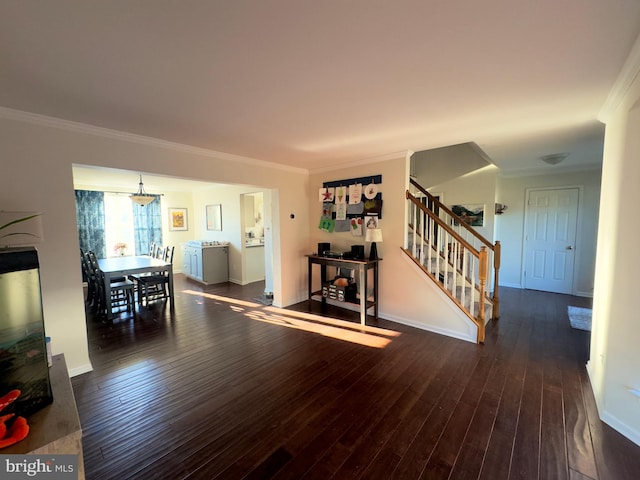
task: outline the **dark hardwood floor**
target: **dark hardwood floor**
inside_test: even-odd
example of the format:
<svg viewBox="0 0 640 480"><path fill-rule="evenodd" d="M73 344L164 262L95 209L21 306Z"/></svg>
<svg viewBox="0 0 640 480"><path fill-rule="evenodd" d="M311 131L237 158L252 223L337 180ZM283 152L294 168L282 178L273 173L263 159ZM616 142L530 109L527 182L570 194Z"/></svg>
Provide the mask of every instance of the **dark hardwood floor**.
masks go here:
<svg viewBox="0 0 640 480"><path fill-rule="evenodd" d="M310 315L306 301L285 311L267 308L256 300L264 290L261 283L242 287L226 284L203 287L176 274L176 307L173 316L163 300L108 322L88 316L87 322L93 371L72 379L83 430L85 470L88 479L465 479L574 479L637 480L640 476L640 448L599 421L585 368L590 333L569 328L566 305L589 306L589 299L502 288L502 319L488 327L485 345L480 346L380 320L374 328L361 329L355 312L330 307L324 320L315 301Z"/></svg>

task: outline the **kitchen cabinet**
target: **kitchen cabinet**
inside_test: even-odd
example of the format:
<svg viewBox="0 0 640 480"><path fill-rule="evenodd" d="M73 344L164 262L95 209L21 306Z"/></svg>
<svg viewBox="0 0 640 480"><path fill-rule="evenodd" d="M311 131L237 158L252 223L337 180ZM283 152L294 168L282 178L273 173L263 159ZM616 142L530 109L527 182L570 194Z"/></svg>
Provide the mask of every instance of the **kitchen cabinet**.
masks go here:
<svg viewBox="0 0 640 480"><path fill-rule="evenodd" d="M229 278L228 265L228 246L226 245L197 241L192 241L182 245L182 254L183 258L182 273L188 277L208 285L218 283L227 282Z"/></svg>

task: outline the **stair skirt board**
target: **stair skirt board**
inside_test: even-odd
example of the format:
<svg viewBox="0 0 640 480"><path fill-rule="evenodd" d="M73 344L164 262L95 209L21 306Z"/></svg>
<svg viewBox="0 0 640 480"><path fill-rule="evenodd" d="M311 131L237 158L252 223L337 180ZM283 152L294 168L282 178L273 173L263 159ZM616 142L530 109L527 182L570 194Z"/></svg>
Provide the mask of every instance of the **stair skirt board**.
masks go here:
<svg viewBox="0 0 640 480"><path fill-rule="evenodd" d="M432 279L428 278L416 263L407 255L402 255L405 259L415 270L419 279L420 279L440 297L442 301L457 318L463 320L468 329L466 334L456 330L451 330L435 325L424 323L409 319L384 315L384 318L416 328L475 343L477 343L477 337L478 333L476 324L450 299L450 297L439 288Z"/></svg>
<svg viewBox="0 0 640 480"><path fill-rule="evenodd" d="M445 284L445 275L442 271L439 275L440 281L448 291L452 291L449 287L449 283L453 277L453 273L450 269L446 274L447 281ZM493 306L490 301L486 300L485 303L485 325L492 317ZM471 287L469 286L465 286L465 300L464 307L468 310L470 310L470 303L471 295L470 297ZM477 312L479 307L479 301L474 299L474 312ZM430 268L424 262L423 264L432 275L435 274L431 271L436 268ZM432 257L431 261L432 267L435 267L436 259ZM461 286L456 286L456 297L459 298L458 292ZM461 276L458 272L457 276L458 280Z"/></svg>

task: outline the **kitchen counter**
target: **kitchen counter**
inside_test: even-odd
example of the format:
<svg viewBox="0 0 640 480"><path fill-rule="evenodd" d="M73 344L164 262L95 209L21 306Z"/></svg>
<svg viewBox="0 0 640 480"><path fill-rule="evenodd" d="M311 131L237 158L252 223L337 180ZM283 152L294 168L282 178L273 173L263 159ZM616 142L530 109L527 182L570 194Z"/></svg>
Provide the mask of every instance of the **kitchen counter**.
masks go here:
<svg viewBox="0 0 640 480"><path fill-rule="evenodd" d="M264 245L264 237L259 237L261 238L249 238L245 239L245 246L249 248L250 247L263 247Z"/></svg>

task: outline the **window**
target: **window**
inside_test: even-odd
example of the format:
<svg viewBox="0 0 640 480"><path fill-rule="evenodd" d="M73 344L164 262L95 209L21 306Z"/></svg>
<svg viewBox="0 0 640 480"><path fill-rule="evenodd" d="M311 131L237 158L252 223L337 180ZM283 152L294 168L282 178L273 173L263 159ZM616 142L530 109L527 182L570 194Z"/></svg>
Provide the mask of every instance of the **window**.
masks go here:
<svg viewBox="0 0 640 480"><path fill-rule="evenodd" d="M107 257L123 255L135 255L135 249L134 225L132 203L128 196L109 193L105 193L104 197L105 217L105 235L106 253Z"/></svg>

